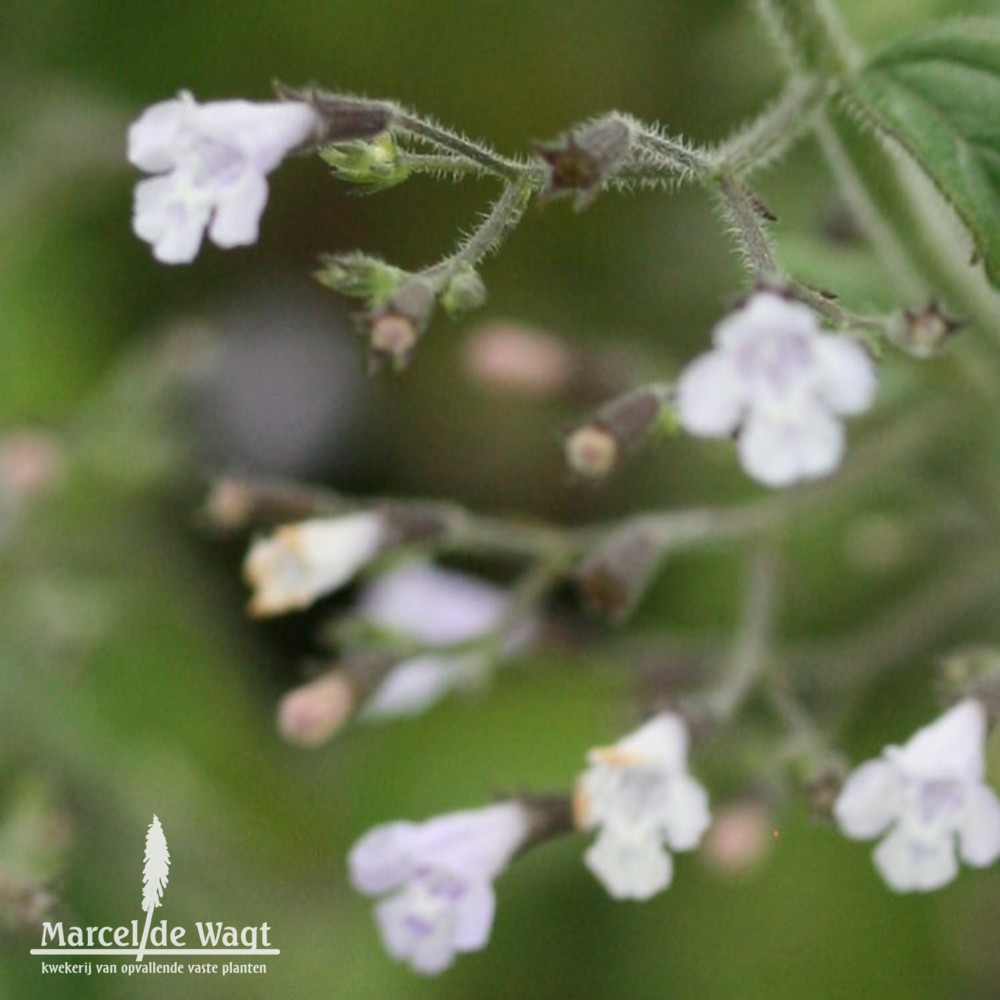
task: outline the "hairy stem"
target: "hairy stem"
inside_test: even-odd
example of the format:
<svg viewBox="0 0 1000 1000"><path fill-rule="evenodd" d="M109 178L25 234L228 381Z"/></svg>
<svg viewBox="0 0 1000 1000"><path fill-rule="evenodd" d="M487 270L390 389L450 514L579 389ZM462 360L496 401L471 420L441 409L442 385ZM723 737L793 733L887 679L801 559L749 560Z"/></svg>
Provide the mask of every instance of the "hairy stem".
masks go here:
<svg viewBox="0 0 1000 1000"><path fill-rule="evenodd" d="M400 112L394 121L397 126L427 141L433 145L476 163L486 171L513 181L532 169L518 161L505 157L483 145L466 138L449 129L406 112Z"/></svg>

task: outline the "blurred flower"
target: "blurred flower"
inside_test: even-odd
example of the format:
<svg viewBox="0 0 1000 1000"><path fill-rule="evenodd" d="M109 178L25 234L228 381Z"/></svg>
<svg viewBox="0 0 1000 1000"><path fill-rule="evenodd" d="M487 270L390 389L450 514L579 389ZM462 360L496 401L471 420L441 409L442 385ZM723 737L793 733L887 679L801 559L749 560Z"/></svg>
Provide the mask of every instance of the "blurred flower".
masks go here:
<svg viewBox="0 0 1000 1000"><path fill-rule="evenodd" d="M776 836L771 812L764 802L749 798L730 803L718 810L702 846L702 857L716 872L726 875L741 875L755 868L763 859L770 849Z"/></svg>
<svg viewBox="0 0 1000 1000"><path fill-rule="evenodd" d="M316 747L326 742L349 718L354 708L355 696L354 687L348 679L335 671L331 671L288 692L279 703L277 722L278 732L286 742L303 747Z"/></svg>
<svg viewBox="0 0 1000 1000"><path fill-rule="evenodd" d="M816 316L805 306L772 292L757 292L743 307L717 325L714 332L715 349L695 359L683 372L677 386L677 407L680 424L693 435L724 438L739 430L738 452L745 471L763 484L776 487L829 474L840 462L844 448L844 432L837 416L861 413L872 405L877 386L875 367L863 348L851 340L821 331Z"/></svg>
<svg viewBox="0 0 1000 1000"><path fill-rule="evenodd" d="M667 848L677 851L693 850L711 823L707 795L703 787L687 773L687 732L683 720L675 714L663 712L614 745L593 750L587 755L591 766L578 780L574 804L577 826L583 829L601 828L597 839L586 855L586 863L612 896L619 899L648 899L671 884L673 861Z"/></svg>
<svg viewBox="0 0 1000 1000"><path fill-rule="evenodd" d="M971 866L986 867L1000 857L1000 800L984 782L986 725L986 714L980 702L968 698L953 707L935 722L919 730L903 747L888 746L881 758L864 763L850 775L833 809L843 833L854 839L872 839L886 834L874 852L875 865L889 886L897 892L936 890L957 876L956 840L960 857Z"/></svg>
<svg viewBox="0 0 1000 1000"><path fill-rule="evenodd" d="M574 377L579 364L571 347L553 334L507 322L485 324L467 338L463 362L469 376L496 390L527 397L548 398L562 393Z"/></svg>
<svg viewBox="0 0 1000 1000"><path fill-rule="evenodd" d="M268 537L256 540L248 552L244 565L244 575L254 590L249 613L258 616L274 615L305 608L321 596L337 589L346 583L379 552L384 540L385 530L382 515L370 512L359 512L341 516L303 521L281 527Z"/></svg>
<svg viewBox="0 0 1000 1000"><path fill-rule="evenodd" d="M198 251L206 226L212 241L222 248L250 244L257 240L259 220L268 196L266 177L290 151L306 142L320 124L317 115L306 103L294 101L258 104L238 100L197 104L191 94L183 91L176 99L154 104L129 128L128 159L141 170L158 175L136 185L132 226L139 237L153 245L154 257L165 263L191 262Z"/></svg>
<svg viewBox="0 0 1000 1000"><path fill-rule="evenodd" d="M398 960L406 961L418 972L433 976L451 965L456 953L478 950L486 946L496 906L492 883L532 832L528 812L519 802L509 801L481 809L453 813L421 823L398 822L375 827L352 848L348 861L353 886L367 895L386 897L376 905L376 916L387 951Z"/></svg>
<svg viewBox="0 0 1000 1000"><path fill-rule="evenodd" d="M489 634L500 625L507 605L506 597L501 590L471 577L425 564L407 564L381 576L364 591L359 602L359 614L366 622L432 646L446 646L469 642ZM363 718L382 718L420 713L439 700L452 689L479 676L488 663L484 653L472 651L451 653L443 652L407 658L390 672L365 705ZM528 635L521 628L508 641L505 648L509 651L524 643Z"/></svg>

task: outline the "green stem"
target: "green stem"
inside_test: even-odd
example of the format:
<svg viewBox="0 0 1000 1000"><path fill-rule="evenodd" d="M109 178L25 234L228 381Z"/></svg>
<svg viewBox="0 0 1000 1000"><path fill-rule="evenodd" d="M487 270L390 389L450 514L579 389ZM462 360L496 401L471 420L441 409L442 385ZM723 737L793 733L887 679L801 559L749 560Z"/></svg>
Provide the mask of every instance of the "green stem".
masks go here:
<svg viewBox="0 0 1000 1000"><path fill-rule="evenodd" d="M709 155L691 147L676 139L662 134L655 128L633 120L636 131L635 141L640 151L652 152L658 159L658 173L662 176L665 170L668 178L673 177L684 179L696 178L704 179L712 172L713 165Z"/></svg>
<svg viewBox="0 0 1000 1000"><path fill-rule="evenodd" d="M841 25L832 5L825 0L758 0L758 6L765 21L771 29L792 73L799 76L815 76L828 79L849 71L857 64L857 53Z"/></svg>
<svg viewBox="0 0 1000 1000"><path fill-rule="evenodd" d="M432 144L477 164L485 171L510 180L516 179L529 172L533 172L531 168L519 162L501 155L485 146L468 139L447 128L405 112L401 112L395 119L395 125Z"/></svg>
<svg viewBox="0 0 1000 1000"><path fill-rule="evenodd" d="M709 693L705 702L709 714L717 721L726 722L732 718L749 695L765 663L767 645L774 617L775 600L776 564L775 555L770 545L764 541L750 556L740 620L728 666L720 684Z"/></svg>
<svg viewBox="0 0 1000 1000"><path fill-rule="evenodd" d="M481 223L451 256L424 271L424 276L432 280L436 287L443 287L458 271L467 266L474 266L487 255L496 251L506 236L515 228L524 212L536 185L530 174L522 174L518 179L508 185L493 205Z"/></svg>
<svg viewBox="0 0 1000 1000"><path fill-rule="evenodd" d="M745 175L768 164L780 156L807 131L826 96L826 86L816 77L793 77L782 94L756 118L730 138L718 146L710 156L717 170L725 170L740 175Z"/></svg>
<svg viewBox="0 0 1000 1000"><path fill-rule="evenodd" d="M753 193L738 177L728 171L720 174L718 190L719 202L723 215L737 239L744 264L754 279L767 282L779 280L779 270L771 243L763 222L763 206L756 199Z"/></svg>

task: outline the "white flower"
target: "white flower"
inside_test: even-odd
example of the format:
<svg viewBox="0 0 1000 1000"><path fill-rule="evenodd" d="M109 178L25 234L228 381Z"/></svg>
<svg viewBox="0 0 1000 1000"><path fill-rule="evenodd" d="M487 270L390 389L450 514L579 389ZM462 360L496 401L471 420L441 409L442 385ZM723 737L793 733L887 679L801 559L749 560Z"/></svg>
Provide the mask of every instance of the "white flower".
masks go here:
<svg viewBox="0 0 1000 1000"><path fill-rule="evenodd" d="M834 813L843 833L854 839L870 839L886 835L874 852L875 865L889 886L899 892L936 890L957 876L956 841L960 858L976 868L991 865L1000 855L1000 799L984 782L986 717L982 704L967 698L930 725L918 731L903 747L888 746L881 758L864 763L850 775L835 805Z"/></svg>
<svg viewBox="0 0 1000 1000"><path fill-rule="evenodd" d="M381 576L364 591L359 602L359 615L369 623L431 646L446 646L472 641L491 632L499 626L507 606L506 595L497 588L468 576L424 564L406 564ZM489 665L481 652L442 652L410 658L397 665L366 702L361 718L372 719L419 714L457 686L474 683ZM507 652L524 642L526 633L522 630L507 643Z"/></svg>
<svg viewBox="0 0 1000 1000"><path fill-rule="evenodd" d="M844 449L844 432L838 417L861 413L872 405L877 386L875 367L865 350L853 340L822 332L815 315L804 305L770 292L757 292L744 306L717 325L713 335L715 349L696 358L682 373L677 386L677 411L680 424L694 436L727 437L739 430L738 451L743 470L759 481L774 488L829 474L840 462Z"/></svg>
<svg viewBox="0 0 1000 1000"><path fill-rule="evenodd" d="M190 94L183 91L178 98L153 105L129 128L128 159L141 170L157 175L136 185L132 228L140 238L153 245L154 257L165 263L189 263L197 254L206 226L212 241L222 248L250 244L257 240L259 220L268 196L266 177L290 151L306 142L320 122L306 103L292 101L258 104L239 100L197 104Z"/></svg>
<svg viewBox="0 0 1000 1000"><path fill-rule="evenodd" d="M380 551L385 535L383 520L379 513L359 512L342 516L304 521L279 528L270 536L255 541L248 552L244 565L244 575L255 591L250 606L251 613L258 616L275 615L307 607L319 597L337 589L346 583Z"/></svg>
<svg viewBox="0 0 1000 1000"><path fill-rule="evenodd" d="M488 807L445 815L420 824L398 822L380 826L369 832L351 850L348 861L352 883L361 893L386 897L376 906L376 917L387 951L396 959L406 961L417 971L429 975L437 974L452 964L456 953L479 950L487 943L496 906L492 883L529 836L530 824L525 808L516 802L506 802Z"/></svg>
<svg viewBox="0 0 1000 1000"><path fill-rule="evenodd" d="M672 877L672 859L667 847L675 851L693 850L710 824L707 794L702 786L687 773L687 733L684 723L676 714L662 713L611 747L595 749L587 755L591 766L578 780L574 802L577 827L601 830L585 858L587 865L614 898L646 900L668 886Z"/></svg>

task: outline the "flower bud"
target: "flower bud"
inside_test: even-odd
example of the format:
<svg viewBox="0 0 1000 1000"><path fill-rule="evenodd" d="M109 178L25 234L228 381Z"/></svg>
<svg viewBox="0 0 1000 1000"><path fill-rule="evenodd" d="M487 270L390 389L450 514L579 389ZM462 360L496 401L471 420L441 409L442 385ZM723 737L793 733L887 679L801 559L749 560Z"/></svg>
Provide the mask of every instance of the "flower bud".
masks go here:
<svg viewBox="0 0 1000 1000"><path fill-rule="evenodd" d="M486 288L478 272L470 265L465 265L452 277L443 290L440 300L442 305L449 314L454 316L465 312L469 312L482 307L486 300Z"/></svg>
<svg viewBox="0 0 1000 1000"><path fill-rule="evenodd" d="M580 126L554 142L536 145L536 151L549 167L547 183L540 197L545 201L560 196L574 196L574 207L578 210L585 208L596 198L602 184L616 173L627 158L633 141L633 129L626 119L614 114Z"/></svg>
<svg viewBox="0 0 1000 1000"><path fill-rule="evenodd" d="M662 542L656 532L643 520L635 520L614 531L583 560L576 573L576 581L588 609L615 622L621 622L629 616L647 589L660 565L664 554Z"/></svg>
<svg viewBox="0 0 1000 1000"><path fill-rule="evenodd" d="M776 834L772 825L772 817L766 805L757 799L747 799L729 804L717 810L701 848L703 858L708 865L721 874L734 876L743 874L755 868L768 854Z"/></svg>
<svg viewBox="0 0 1000 1000"><path fill-rule="evenodd" d="M657 388L642 388L611 401L589 421L572 431L566 442L567 461L574 471L589 478L604 478L616 468L625 452L641 444L656 425L660 417L663 404L663 392Z"/></svg>
<svg viewBox="0 0 1000 1000"><path fill-rule="evenodd" d="M331 671L287 693L278 705L277 728L280 735L286 742L303 747L315 747L327 742L348 720L356 707L356 690L349 678L337 671Z"/></svg>
<svg viewBox="0 0 1000 1000"><path fill-rule="evenodd" d="M268 537L259 539L251 546L244 564L244 576L255 591L248 610L255 616L270 616L307 608L319 598L340 588L381 551L386 541L386 525L381 515L373 512L356 512L351 514L327 518L317 518L280 527Z"/></svg>
<svg viewBox="0 0 1000 1000"><path fill-rule="evenodd" d="M362 185L373 191L383 190L396 185L407 179L411 171L404 161L398 145L389 133L384 133L367 142L351 142L326 146L320 150L320 156L333 170L334 174L343 181Z"/></svg>
<svg viewBox="0 0 1000 1000"><path fill-rule="evenodd" d="M276 82L275 89L279 97L285 100L305 102L316 114L320 122L318 138L320 142L334 143L373 138L389 129L395 117L396 111L392 105L385 102L328 93L313 87L297 90Z"/></svg>
<svg viewBox="0 0 1000 1000"><path fill-rule="evenodd" d="M213 483L203 505L202 515L210 527L223 532L237 532L255 525L267 525L306 520L322 513L330 513L334 506L329 497L308 487L279 481L248 481L233 477L222 477Z"/></svg>
<svg viewBox="0 0 1000 1000"><path fill-rule="evenodd" d="M578 474L590 479L601 479L609 475L617 465L620 458L620 444L609 430L595 424L586 424L571 432L566 441L565 448L566 460L572 470Z"/></svg>
<svg viewBox="0 0 1000 1000"><path fill-rule="evenodd" d="M554 335L508 323L486 325L468 338L464 356L464 365L469 376L496 390L529 397L544 398L561 395L575 374L576 365L572 349Z"/></svg>
<svg viewBox="0 0 1000 1000"><path fill-rule="evenodd" d="M368 339L373 363L377 366L384 361L396 372L407 366L433 311L435 299L434 289L427 283L415 278L400 287L387 302L360 318L362 328Z"/></svg>
<svg viewBox="0 0 1000 1000"><path fill-rule="evenodd" d="M55 487L65 474L67 460L60 442L55 436L43 431L29 430L19 430L0 437L0 488L18 500L26 500L43 495Z"/></svg>
<svg viewBox="0 0 1000 1000"><path fill-rule="evenodd" d="M315 275L318 281L325 286L342 294L378 303L387 300L405 280L408 276L406 272L379 259L359 252L323 256L323 266Z"/></svg>
<svg viewBox="0 0 1000 1000"><path fill-rule="evenodd" d="M897 344L909 353L918 358L929 358L939 353L957 332L967 325L967 320L947 315L936 297L932 297L921 310L905 310L891 319L890 335Z"/></svg>

